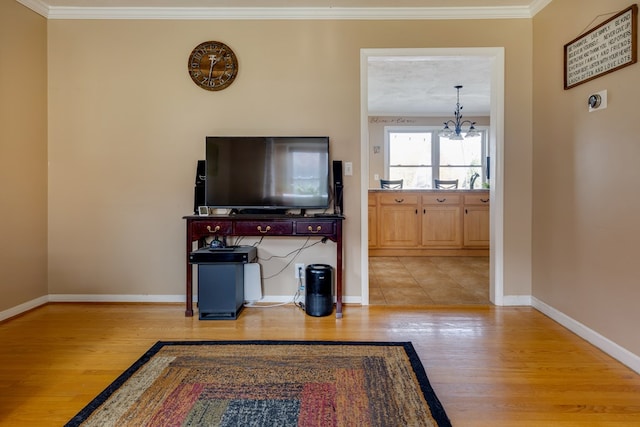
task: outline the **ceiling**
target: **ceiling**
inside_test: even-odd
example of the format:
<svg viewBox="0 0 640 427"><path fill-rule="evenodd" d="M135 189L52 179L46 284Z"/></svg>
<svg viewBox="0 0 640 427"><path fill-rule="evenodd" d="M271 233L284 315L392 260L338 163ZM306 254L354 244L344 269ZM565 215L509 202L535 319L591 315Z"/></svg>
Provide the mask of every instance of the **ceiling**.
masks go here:
<svg viewBox="0 0 640 427"><path fill-rule="evenodd" d="M366 8L379 7L493 7L528 6L537 2L534 0L40 0L45 4L56 7L250 7L254 8L271 7L362 7Z"/></svg>
<svg viewBox="0 0 640 427"><path fill-rule="evenodd" d="M453 116L457 100L455 85L462 85L460 92L460 103L463 107L462 113L466 116L488 116L490 111L491 58L478 56L382 56L368 58L368 103L369 115L380 116Z"/></svg>
<svg viewBox="0 0 640 427"><path fill-rule="evenodd" d="M50 19L447 19L530 18L553 0L15 0ZM441 57L388 56L369 58L368 69L369 115L452 116L456 102L456 85L462 85L460 100L465 117L489 115L491 70L490 59L481 57Z"/></svg>

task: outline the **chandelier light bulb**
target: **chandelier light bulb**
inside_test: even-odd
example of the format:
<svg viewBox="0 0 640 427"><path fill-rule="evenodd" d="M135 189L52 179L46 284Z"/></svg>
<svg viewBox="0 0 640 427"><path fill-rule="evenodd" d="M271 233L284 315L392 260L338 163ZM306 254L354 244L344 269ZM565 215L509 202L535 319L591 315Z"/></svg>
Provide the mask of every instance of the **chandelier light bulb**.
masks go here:
<svg viewBox="0 0 640 427"><path fill-rule="evenodd" d="M449 120L444 123L444 127L438 134L439 136L448 138L454 140L463 140L462 131L462 126L468 125L469 127L465 137L471 137L479 135L475 127L476 122L468 120L462 120L462 111L463 107L460 105L459 96L460 89L464 87L461 85L457 85L453 87L457 90L457 96L456 109L454 113L455 120Z"/></svg>

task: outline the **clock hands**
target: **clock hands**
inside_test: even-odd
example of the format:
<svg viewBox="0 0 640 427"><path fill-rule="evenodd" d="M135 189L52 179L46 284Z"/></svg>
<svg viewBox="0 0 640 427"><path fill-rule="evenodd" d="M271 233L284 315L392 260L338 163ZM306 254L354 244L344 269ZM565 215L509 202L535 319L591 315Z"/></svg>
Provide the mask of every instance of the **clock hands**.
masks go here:
<svg viewBox="0 0 640 427"><path fill-rule="evenodd" d="M211 80L213 70L214 66L219 60L220 59L216 57L218 56L211 54L213 55L208 55L210 62L210 67L208 77L209 80Z"/></svg>

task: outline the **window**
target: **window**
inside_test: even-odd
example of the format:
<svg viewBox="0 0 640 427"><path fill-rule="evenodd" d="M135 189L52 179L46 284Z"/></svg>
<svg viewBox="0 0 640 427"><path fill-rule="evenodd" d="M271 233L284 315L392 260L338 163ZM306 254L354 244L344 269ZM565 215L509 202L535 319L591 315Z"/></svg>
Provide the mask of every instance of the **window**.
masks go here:
<svg viewBox="0 0 640 427"><path fill-rule="evenodd" d="M388 172L389 179L404 179L404 188L429 188L429 183L432 182L432 138L433 136L431 132L393 132L388 135L389 144L387 152L389 153Z"/></svg>
<svg viewBox="0 0 640 427"><path fill-rule="evenodd" d="M452 140L448 138L437 136L440 128L428 127L386 127L385 132L385 166L387 179L404 179L404 188L433 188L434 179L441 179L445 180L458 179L460 188L471 189L471 181L475 182L473 188L481 188L485 178L484 174L487 149L487 129L478 129L480 135L462 140Z"/></svg>

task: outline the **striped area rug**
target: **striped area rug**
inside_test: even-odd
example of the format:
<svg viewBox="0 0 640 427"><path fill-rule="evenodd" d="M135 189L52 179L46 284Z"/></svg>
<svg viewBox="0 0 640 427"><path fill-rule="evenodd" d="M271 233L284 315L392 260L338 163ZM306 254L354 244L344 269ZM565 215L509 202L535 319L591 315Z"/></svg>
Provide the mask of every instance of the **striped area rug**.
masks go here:
<svg viewBox="0 0 640 427"><path fill-rule="evenodd" d="M451 426L447 416L430 385L423 367L411 343L407 342L201 341L162 342L156 344L70 421L67 426L320 426Z"/></svg>

